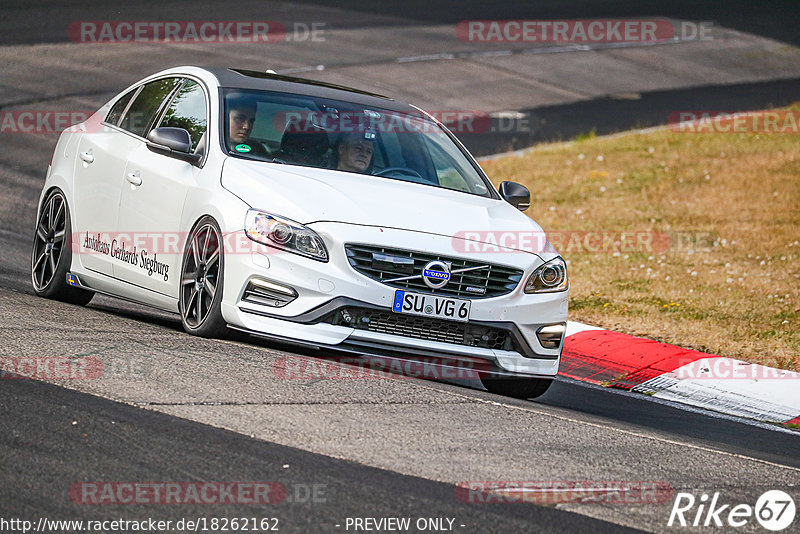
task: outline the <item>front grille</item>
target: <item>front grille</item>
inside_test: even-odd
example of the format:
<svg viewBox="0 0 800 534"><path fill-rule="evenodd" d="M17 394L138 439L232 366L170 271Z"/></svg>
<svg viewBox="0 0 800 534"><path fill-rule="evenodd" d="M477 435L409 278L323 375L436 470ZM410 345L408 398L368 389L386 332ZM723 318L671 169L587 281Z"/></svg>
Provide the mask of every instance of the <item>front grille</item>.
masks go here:
<svg viewBox="0 0 800 534"><path fill-rule="evenodd" d="M354 307L339 309L327 316L323 322L331 324L345 326L368 331L474 347L522 352L515 347L514 340L509 331L494 327L409 315L398 314L388 311Z"/></svg>
<svg viewBox="0 0 800 534"><path fill-rule="evenodd" d="M367 245L347 244L345 250L351 266L358 272L392 287L426 293L469 298L479 298L494 297L507 294L514 290L522 278L524 271L514 268L427 253ZM421 274L425 265L435 259L451 264L451 278L443 288L432 289L423 282ZM453 272L461 269L472 269L464 272Z"/></svg>

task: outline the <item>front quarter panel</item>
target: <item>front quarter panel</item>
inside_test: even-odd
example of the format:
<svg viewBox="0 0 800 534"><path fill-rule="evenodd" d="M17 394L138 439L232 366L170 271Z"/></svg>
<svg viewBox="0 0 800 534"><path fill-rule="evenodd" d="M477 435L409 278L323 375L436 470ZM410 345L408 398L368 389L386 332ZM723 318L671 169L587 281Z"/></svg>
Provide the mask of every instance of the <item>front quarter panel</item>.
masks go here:
<svg viewBox="0 0 800 534"><path fill-rule="evenodd" d="M251 207L241 199L228 191L221 186L220 178L224 165L225 158L218 158L210 157L207 161L196 187L191 189L186 197L181 220L181 237L180 242L185 245L191 231L196 225L199 220L205 216L212 216L219 225L223 236L223 249L226 265L237 261L237 255L249 253L246 246L242 246L244 236L243 231L246 212ZM234 291L228 285L228 274L230 270L226 267L225 271L224 294L226 298L229 291ZM176 282L173 288L174 294L177 298L179 288L179 277L176 277Z"/></svg>

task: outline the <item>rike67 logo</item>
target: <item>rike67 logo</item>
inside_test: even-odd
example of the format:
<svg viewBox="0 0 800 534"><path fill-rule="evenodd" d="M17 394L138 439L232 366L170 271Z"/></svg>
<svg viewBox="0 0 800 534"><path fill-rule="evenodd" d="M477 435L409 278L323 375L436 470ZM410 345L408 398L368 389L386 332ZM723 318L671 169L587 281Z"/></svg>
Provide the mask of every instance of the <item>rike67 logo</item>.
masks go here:
<svg viewBox="0 0 800 534"><path fill-rule="evenodd" d="M749 524L755 519L760 526L770 531L782 531L793 523L796 512L795 503L791 496L780 490L769 490L762 494L757 500L754 506L747 504L722 504L719 491L710 496L704 492L698 499L691 493L680 492L676 495L667 525L671 527L727 527L739 528Z"/></svg>

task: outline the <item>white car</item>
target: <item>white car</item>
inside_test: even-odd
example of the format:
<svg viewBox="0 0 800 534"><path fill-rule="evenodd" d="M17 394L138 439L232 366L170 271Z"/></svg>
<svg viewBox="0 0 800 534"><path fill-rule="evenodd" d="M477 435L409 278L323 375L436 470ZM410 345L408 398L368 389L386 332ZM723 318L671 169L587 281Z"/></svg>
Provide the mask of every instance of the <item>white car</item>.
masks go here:
<svg viewBox="0 0 800 534"><path fill-rule="evenodd" d="M37 295L86 305L96 292L179 313L187 333L220 337L230 328L269 338L345 352L410 360L435 357L451 362L481 362L481 379L488 390L521 398L542 395L557 373L567 320L568 292L566 262L547 244L530 248L520 236L544 236L540 227L523 213L531 199L526 187L504 181L498 193L472 156L442 124L416 107L363 91L274 74L221 68L178 67L151 75L121 92L86 121L65 131L57 142L41 195L32 254L32 283Z"/></svg>

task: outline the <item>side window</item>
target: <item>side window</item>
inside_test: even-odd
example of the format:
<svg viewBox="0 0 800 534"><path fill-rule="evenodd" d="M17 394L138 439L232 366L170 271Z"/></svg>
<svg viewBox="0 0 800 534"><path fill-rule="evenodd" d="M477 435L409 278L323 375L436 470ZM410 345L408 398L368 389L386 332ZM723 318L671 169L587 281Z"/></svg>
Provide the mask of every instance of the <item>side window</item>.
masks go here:
<svg viewBox="0 0 800 534"><path fill-rule="evenodd" d="M206 108L206 99L201 86L192 80L188 80L178 91L166 111L163 118L158 126L183 128L189 132L192 143L192 150L196 149L199 142L207 127Z"/></svg>
<svg viewBox="0 0 800 534"><path fill-rule="evenodd" d="M179 82L179 78L167 78L147 83L138 94L126 114L123 118L119 126L124 129L139 136L144 137L148 126L159 110L167 97L168 97Z"/></svg>
<svg viewBox="0 0 800 534"><path fill-rule="evenodd" d="M428 146L430 153L436 172L439 184L443 187L459 191L470 192L469 186L459 172L453 160L449 157L434 143L429 143Z"/></svg>
<svg viewBox="0 0 800 534"><path fill-rule="evenodd" d="M444 188L484 195L488 192L486 185L474 171L468 161L460 153L456 144L449 140L444 133L433 134L426 138L426 145L435 168L435 172L439 183Z"/></svg>
<svg viewBox="0 0 800 534"><path fill-rule="evenodd" d="M139 88L137 87L127 93L115 103L106 117L105 122L112 125L117 125L128 104Z"/></svg>

